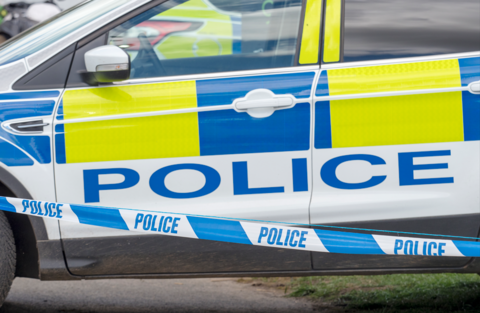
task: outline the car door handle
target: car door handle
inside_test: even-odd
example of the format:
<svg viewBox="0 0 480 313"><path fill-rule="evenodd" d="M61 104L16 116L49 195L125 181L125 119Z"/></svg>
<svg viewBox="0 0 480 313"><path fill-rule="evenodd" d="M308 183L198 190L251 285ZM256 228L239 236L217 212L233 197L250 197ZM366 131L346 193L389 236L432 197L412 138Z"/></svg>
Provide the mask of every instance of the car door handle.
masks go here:
<svg viewBox="0 0 480 313"><path fill-rule="evenodd" d="M473 82L469 84L468 89L469 87L469 92L473 94L480 94L480 81L475 81L477 82Z"/></svg>
<svg viewBox="0 0 480 313"><path fill-rule="evenodd" d="M236 108L239 110L246 110L256 108L276 108L287 107L291 106L294 102L292 98L290 97L275 97L277 98L270 99L250 100L238 101L236 104Z"/></svg>
<svg viewBox="0 0 480 313"><path fill-rule="evenodd" d="M295 105L295 98L291 95L276 95L271 91L267 89L256 89L251 91L243 98L236 99L233 103L234 108L238 112L246 112L251 116L257 118L264 118L269 116L273 114L275 110L290 108Z"/></svg>

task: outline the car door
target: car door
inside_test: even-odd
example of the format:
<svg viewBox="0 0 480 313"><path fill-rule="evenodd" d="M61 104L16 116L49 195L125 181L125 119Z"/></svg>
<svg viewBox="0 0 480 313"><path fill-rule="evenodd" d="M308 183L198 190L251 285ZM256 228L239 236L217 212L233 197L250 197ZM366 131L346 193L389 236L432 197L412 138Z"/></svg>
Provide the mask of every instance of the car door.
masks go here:
<svg viewBox="0 0 480 313"><path fill-rule="evenodd" d="M318 53L320 6L318 1L308 1L312 14L302 21L302 1L292 0L226 2L201 0L179 1L170 0L130 18L116 21L107 32L89 35L95 39L78 45L66 90L56 116L55 135L55 176L58 201L177 213L282 222L308 223L308 212L311 193L311 92L318 69ZM260 249L256 247L159 236L139 236L132 232L61 222L60 227L68 267L74 275L135 274L285 270L305 270L311 267L310 252ZM113 85L87 86L78 74L85 69L84 56L87 51L108 43L124 48L131 57L131 80ZM155 221L141 221L143 227L156 227ZM76 212L80 220L91 218ZM120 215L110 217L122 224ZM97 226L108 226L109 220Z"/></svg>
<svg viewBox="0 0 480 313"><path fill-rule="evenodd" d="M458 1L453 8L450 2L386 1L327 0L322 68L315 95L315 133L313 159L313 171L314 189L310 211L312 224L322 224L394 231L477 237L480 223L479 184L480 96L472 84L480 80L480 43L476 39L480 33L480 8L471 1ZM349 268L441 267L465 265L469 260L456 258L360 256L344 257L314 253L313 261L315 269Z"/></svg>

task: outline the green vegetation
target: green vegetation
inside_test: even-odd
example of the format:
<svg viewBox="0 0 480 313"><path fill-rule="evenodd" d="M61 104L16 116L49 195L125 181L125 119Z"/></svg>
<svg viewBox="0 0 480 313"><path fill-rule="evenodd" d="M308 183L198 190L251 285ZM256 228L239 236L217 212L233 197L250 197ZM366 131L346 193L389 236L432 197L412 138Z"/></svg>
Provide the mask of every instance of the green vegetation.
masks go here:
<svg viewBox="0 0 480 313"><path fill-rule="evenodd" d="M288 296L297 297L308 297L316 302L326 312L422 312L480 312L480 276L476 274L403 274L399 275L359 276L340 276L308 277L288 279L280 278L274 278L255 280L259 284L269 285L283 290Z"/></svg>

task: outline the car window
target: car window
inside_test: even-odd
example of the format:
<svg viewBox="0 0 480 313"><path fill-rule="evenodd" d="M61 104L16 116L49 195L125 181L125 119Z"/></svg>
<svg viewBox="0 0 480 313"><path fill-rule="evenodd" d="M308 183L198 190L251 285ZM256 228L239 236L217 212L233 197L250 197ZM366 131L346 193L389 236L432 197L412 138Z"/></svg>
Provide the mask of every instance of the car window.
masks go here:
<svg viewBox="0 0 480 313"><path fill-rule="evenodd" d="M295 54L300 22L301 0L182 0L170 0L120 25L109 32L108 42L125 50L131 56L131 78L139 78L206 73L278 67L289 67L295 65Z"/></svg>
<svg viewBox="0 0 480 313"><path fill-rule="evenodd" d="M68 10L67 10L13 38L0 46L0 65L7 64L26 57L52 44L76 30L109 12L129 2L131 0L88 0Z"/></svg>
<svg viewBox="0 0 480 313"><path fill-rule="evenodd" d="M478 0L421 0L345 0L343 61L348 62L410 57L444 54L476 51L480 51L480 4Z"/></svg>

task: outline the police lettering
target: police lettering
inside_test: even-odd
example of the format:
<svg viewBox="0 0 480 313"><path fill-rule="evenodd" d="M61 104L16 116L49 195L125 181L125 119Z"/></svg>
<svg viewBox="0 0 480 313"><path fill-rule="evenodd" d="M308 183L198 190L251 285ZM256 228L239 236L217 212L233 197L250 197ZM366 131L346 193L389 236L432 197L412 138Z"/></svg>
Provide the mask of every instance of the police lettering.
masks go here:
<svg viewBox="0 0 480 313"><path fill-rule="evenodd" d="M439 243L431 241L406 240L396 239L394 247L394 253L397 254L403 252L403 254L408 255L442 256L445 252L444 248L446 245L446 243Z"/></svg>
<svg viewBox="0 0 480 313"><path fill-rule="evenodd" d="M137 213L135 220L135 229L140 229L137 227L141 226L143 230L148 231L156 232L177 234L177 229L180 218L176 217L174 218L170 216L159 216L155 214L147 214Z"/></svg>
<svg viewBox="0 0 480 313"><path fill-rule="evenodd" d="M439 163L414 165L414 158L445 156L451 156L450 150L444 150L442 151L427 151L399 153L398 158L399 184L401 186L436 184L454 183L453 177L429 178L415 179L414 176L415 171L438 169L448 169L448 163ZM373 155L359 154L355 154L336 157L328 161L322 166L320 174L323 181L328 185L334 188L341 189L362 189L376 186L384 182L387 177L386 175L378 176L373 176L367 181L359 183L350 183L342 182L336 175L337 167L341 164L350 161L364 161L369 163L373 166L384 165L388 164L382 158Z"/></svg>
<svg viewBox="0 0 480 313"><path fill-rule="evenodd" d="M23 209L22 213L26 213L28 214L41 216L48 217L62 218L62 212L61 208L64 204L59 204L51 203L47 202L43 203L40 201L27 200L23 200L22 203L24 209Z"/></svg>
<svg viewBox="0 0 480 313"><path fill-rule="evenodd" d="M308 234L308 231L291 230L289 229L287 230L273 227L269 229L270 228L265 227L261 227L260 234L259 233L258 243L262 243L265 238L268 245L281 246L285 246L294 247L305 248L306 235Z"/></svg>
<svg viewBox="0 0 480 313"><path fill-rule="evenodd" d="M176 199L189 199L207 196L218 189L222 181L220 174L217 170L209 166L201 164L188 163L182 164L170 165L159 169L152 174L149 180L150 189L156 194L162 197ZM83 171L84 177L84 187L85 203L100 202L100 191L126 189L136 186L140 180L140 176L135 170L126 168L112 168L108 169L88 169ZM416 159L428 157L451 156L451 150L437 151L403 152L398 154L398 160L399 186L409 186L433 184L447 184L454 183L454 177L416 178L415 172L434 169L448 170L448 163L415 164ZM363 182L354 183L344 182L337 177L337 168L342 164L352 161L363 161L369 163L371 167L382 166L388 166L387 162L379 156L364 154L352 154L333 158L325 162L318 173L325 184L333 188L349 190L371 188L381 184L387 179L387 175L372 176ZM232 195L239 196L257 194L285 193L285 186L266 186L253 188L249 186L248 162L244 161L232 162L232 174L233 182ZM181 170L192 170L201 173L205 179L205 185L198 190L191 192L176 192L168 189L165 183L166 175ZM292 159L292 178L293 192L309 192L307 158L300 159ZM125 180L121 183L109 184L100 184L99 175L115 174L123 176Z"/></svg>

